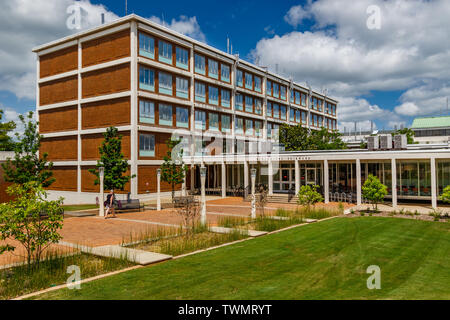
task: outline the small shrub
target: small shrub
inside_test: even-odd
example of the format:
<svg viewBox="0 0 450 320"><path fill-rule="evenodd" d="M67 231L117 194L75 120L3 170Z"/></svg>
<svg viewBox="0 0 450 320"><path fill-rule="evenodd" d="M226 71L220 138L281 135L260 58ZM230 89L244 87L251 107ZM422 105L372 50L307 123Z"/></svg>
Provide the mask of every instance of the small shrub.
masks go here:
<svg viewBox="0 0 450 320"><path fill-rule="evenodd" d="M324 200L321 194L317 192L318 185L302 185L298 193L298 202L300 205L304 205L308 207L315 204Z"/></svg>
<svg viewBox="0 0 450 320"><path fill-rule="evenodd" d="M365 213L361 211L360 214L360 216L365 216Z"/></svg>
<svg viewBox="0 0 450 320"><path fill-rule="evenodd" d="M341 213L344 213L345 208L342 202L339 202L338 204L338 208Z"/></svg>

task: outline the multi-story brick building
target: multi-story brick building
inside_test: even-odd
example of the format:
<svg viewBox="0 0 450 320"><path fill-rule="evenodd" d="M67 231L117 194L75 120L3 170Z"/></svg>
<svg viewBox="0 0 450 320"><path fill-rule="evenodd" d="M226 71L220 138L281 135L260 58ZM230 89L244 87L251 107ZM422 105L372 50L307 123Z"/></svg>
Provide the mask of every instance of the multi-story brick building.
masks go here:
<svg viewBox="0 0 450 320"><path fill-rule="evenodd" d="M41 152L48 152L50 160L54 162L55 183L51 187L51 195L65 196L67 203L91 202L98 193L98 186L94 186L94 176L87 171L94 166L99 156L98 148L103 140L102 133L110 126L116 126L123 136L123 152L129 160L131 174L138 175L125 189L125 193L131 192L132 197L144 197L156 192L156 173L167 150L165 143L175 131L188 132L193 137L192 148L184 153L201 154L207 144L202 137L219 134L227 138L221 152L240 153L248 151L249 142L276 140L277 132L281 124L301 125L314 129L325 127L331 130L336 129L336 101L245 61L135 15L130 15L115 21L38 47L33 50L37 55L37 111L40 132L43 136ZM241 169L230 167L228 175L241 177ZM186 185L194 184L192 172L188 175ZM162 191L169 191L169 187L163 184ZM217 176L223 173L217 169Z"/></svg>

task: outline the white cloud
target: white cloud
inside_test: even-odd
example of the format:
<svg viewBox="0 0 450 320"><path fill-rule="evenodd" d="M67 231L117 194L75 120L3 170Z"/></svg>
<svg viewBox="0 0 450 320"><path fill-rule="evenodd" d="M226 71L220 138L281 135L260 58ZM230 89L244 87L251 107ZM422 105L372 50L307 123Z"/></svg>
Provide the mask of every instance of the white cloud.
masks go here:
<svg viewBox="0 0 450 320"><path fill-rule="evenodd" d="M181 15L178 20L173 18L169 24L158 17L153 16L148 19L150 20L182 34L186 35L202 42L206 42L206 38L199 25L195 16L191 17L186 17L188 16Z"/></svg>
<svg viewBox="0 0 450 320"><path fill-rule="evenodd" d="M259 57L260 64L268 66L273 71L277 63L280 71L289 70L283 75L291 76L298 82L308 81L315 88L327 87L330 95L340 100L339 115L341 121L381 119L384 123L406 121L402 118L417 114L430 114L439 109L437 101L441 101L450 81L450 43L448 39L450 2L445 0L426 1L418 0L405 1L401 0L344 0L340 1L328 0L318 0L303 6L294 6L287 13L285 19L288 23L295 27L308 17L316 23L309 31L301 32L295 31L260 40L252 53L252 57ZM376 106L373 112L367 111L368 102L358 97L369 93L374 90L382 91L407 90L395 112ZM381 30L369 30L366 23L369 16L366 11L370 5L377 5L381 10ZM442 88L441 92L428 88L422 88L424 81L429 81ZM430 95L430 99L421 99L412 93ZM358 101L363 104L362 111L357 112ZM377 116L384 113L384 117Z"/></svg>
<svg viewBox="0 0 450 320"><path fill-rule="evenodd" d="M286 22L294 27L296 27L301 24L304 20L310 16L309 12L302 7L301 5L299 5L291 7L287 14L285 15L284 19Z"/></svg>
<svg viewBox="0 0 450 320"><path fill-rule="evenodd" d="M33 47L81 31L76 29L70 31L66 25L66 21L69 16L66 9L73 4L78 4L82 9L81 29L91 28L101 23L101 13L105 13L105 21L109 22L119 17L102 5L91 4L89 0L78 1L70 0L10 0L3 3L0 12L0 71L0 90L10 91L20 98L35 99L35 56L31 51Z"/></svg>

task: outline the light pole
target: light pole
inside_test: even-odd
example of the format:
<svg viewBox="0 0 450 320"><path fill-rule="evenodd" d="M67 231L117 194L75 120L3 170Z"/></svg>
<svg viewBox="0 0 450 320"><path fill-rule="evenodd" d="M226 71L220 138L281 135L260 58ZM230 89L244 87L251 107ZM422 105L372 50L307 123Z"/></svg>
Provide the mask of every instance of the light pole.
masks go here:
<svg viewBox="0 0 450 320"><path fill-rule="evenodd" d="M160 211L161 209L161 196L160 192L161 174L161 170L159 167L157 170L157 211Z"/></svg>
<svg viewBox="0 0 450 320"><path fill-rule="evenodd" d="M102 217L104 217L104 167L99 167L100 188L100 201L99 205L100 209L99 215Z"/></svg>
<svg viewBox="0 0 450 320"><path fill-rule="evenodd" d="M256 205L255 200L256 202L255 195L255 189L256 175L256 171L258 171L254 168L252 168L251 171L251 212L251 218L254 219L256 218Z"/></svg>
<svg viewBox="0 0 450 320"><path fill-rule="evenodd" d="M205 190L206 172L207 168L203 166L200 168L201 186L201 224L204 225L206 224L206 201Z"/></svg>

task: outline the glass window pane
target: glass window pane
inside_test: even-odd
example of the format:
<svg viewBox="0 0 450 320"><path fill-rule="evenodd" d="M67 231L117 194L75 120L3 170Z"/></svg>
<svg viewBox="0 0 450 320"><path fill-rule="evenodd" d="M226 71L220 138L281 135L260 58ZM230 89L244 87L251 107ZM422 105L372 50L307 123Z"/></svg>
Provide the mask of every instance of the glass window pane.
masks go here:
<svg viewBox="0 0 450 320"><path fill-rule="evenodd" d="M171 126L173 125L172 111L172 107L171 105L163 104L159 104L159 123L160 125Z"/></svg>

